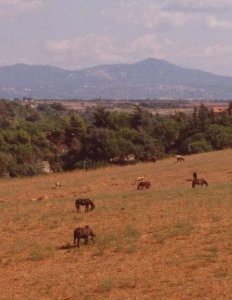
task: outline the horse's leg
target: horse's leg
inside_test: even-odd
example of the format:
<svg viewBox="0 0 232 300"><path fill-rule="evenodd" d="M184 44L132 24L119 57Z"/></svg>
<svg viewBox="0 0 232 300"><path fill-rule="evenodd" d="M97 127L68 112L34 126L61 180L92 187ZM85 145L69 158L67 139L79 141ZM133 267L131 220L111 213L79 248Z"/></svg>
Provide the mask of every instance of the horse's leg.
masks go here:
<svg viewBox="0 0 232 300"><path fill-rule="evenodd" d="M78 237L77 240L77 245L79 249L80 246L80 237Z"/></svg>
<svg viewBox="0 0 232 300"><path fill-rule="evenodd" d="M77 207L77 212L80 213L80 205L78 203L76 207Z"/></svg>

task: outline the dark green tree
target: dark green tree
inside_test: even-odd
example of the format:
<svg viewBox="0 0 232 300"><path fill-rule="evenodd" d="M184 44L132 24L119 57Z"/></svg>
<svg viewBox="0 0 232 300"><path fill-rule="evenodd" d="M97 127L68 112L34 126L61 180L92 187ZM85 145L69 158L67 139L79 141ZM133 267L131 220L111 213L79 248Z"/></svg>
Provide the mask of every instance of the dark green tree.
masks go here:
<svg viewBox="0 0 232 300"><path fill-rule="evenodd" d="M93 113L94 119L94 125L97 127L101 127L105 128L110 126L111 125L110 112L106 110L106 108L105 107L101 105L97 105Z"/></svg>

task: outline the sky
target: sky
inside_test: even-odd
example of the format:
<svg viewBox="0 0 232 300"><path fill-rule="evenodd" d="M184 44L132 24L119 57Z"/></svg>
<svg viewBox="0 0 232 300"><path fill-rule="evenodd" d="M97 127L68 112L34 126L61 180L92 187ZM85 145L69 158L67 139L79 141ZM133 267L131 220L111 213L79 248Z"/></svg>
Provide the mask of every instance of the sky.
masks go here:
<svg viewBox="0 0 232 300"><path fill-rule="evenodd" d="M180 66L202 70L217 74L232 76L232 0L0 0L0 66L11 65L19 63L38 65L51 65L70 70L77 70L103 64L134 63L148 58L159 58Z"/></svg>

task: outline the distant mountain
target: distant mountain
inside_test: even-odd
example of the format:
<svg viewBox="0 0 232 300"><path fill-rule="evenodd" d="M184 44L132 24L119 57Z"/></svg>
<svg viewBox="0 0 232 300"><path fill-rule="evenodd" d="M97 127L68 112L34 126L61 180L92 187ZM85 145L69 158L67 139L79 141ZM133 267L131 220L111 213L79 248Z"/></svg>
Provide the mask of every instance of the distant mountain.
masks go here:
<svg viewBox="0 0 232 300"><path fill-rule="evenodd" d="M161 98L170 99L187 98L232 99L232 77L215 75L210 73L192 69L188 69L171 64L164 60L149 58L138 63L130 64L102 65L77 71L70 71L51 66L38 66L19 64L11 66L0 67L0 98L13 98L32 97L36 99L94 99L98 98L107 99L127 99Z"/></svg>

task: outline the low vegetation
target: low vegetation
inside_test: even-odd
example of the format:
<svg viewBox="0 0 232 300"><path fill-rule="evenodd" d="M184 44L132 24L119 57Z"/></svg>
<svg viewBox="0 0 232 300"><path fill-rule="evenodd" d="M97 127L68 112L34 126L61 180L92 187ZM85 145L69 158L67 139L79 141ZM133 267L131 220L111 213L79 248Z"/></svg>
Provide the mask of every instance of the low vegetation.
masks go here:
<svg viewBox="0 0 232 300"><path fill-rule="evenodd" d="M230 299L232 292L232 245L231 241L232 233L232 174L231 165L232 149L196 154L185 156L185 161L178 164L173 156L153 163L141 163L125 166L113 166L87 171L82 170L23 178L0 179L0 232L1 236L0 265L1 299L47 299L51 300L118 299ZM96 234L95 243L84 244L82 239L80 248L73 247L73 230L77 227L83 227L88 224ZM77 213L75 205L75 198L91 198L96 206L93 211ZM192 188L191 183L193 171L208 180L209 185ZM135 182L138 176L143 176L153 184L150 189L137 190ZM59 188L54 189L54 182L62 183Z"/></svg>

